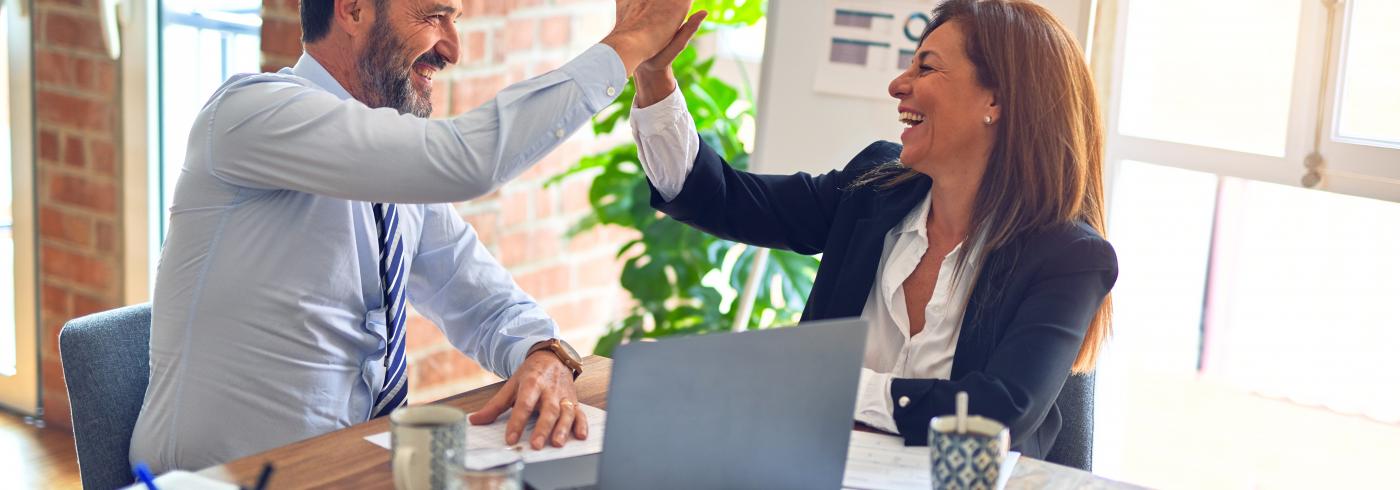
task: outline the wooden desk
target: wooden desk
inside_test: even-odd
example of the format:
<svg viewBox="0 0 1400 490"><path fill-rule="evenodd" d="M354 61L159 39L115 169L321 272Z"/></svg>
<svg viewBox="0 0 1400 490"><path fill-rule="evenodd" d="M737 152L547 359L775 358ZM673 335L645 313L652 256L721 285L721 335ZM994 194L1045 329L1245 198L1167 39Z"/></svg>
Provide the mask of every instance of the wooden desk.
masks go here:
<svg viewBox="0 0 1400 490"><path fill-rule="evenodd" d="M201 470L200 474L232 483L250 485L255 481L265 462L272 461L276 468L268 486L273 490L317 487L324 488L348 488L389 489L393 487L388 451L367 441L363 437L389 430L389 422L385 417ZM1136 488L1074 469L1024 457L1016 465L1007 489L1029 489ZM611 359L591 355L583 361L585 373L576 381L580 402L606 409L606 392L610 377ZM436 402L461 409L469 413L479 409L497 392L503 383L497 383Z"/></svg>

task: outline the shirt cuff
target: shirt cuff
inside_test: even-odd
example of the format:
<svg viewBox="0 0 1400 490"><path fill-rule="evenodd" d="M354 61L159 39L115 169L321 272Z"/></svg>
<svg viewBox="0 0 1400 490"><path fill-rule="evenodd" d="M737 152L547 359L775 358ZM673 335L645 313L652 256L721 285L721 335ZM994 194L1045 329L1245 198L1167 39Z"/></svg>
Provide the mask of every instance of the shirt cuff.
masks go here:
<svg viewBox="0 0 1400 490"><path fill-rule="evenodd" d="M866 368L861 368L855 416L856 420L877 429L892 433L899 433L892 414L892 403L890 395L890 388L892 377L889 373L879 373Z"/></svg>
<svg viewBox="0 0 1400 490"><path fill-rule="evenodd" d="M654 136L663 134L666 130L672 129L676 124L689 119L693 124L682 92L677 88L660 101L644 108L635 106L635 98L629 119L634 130L645 136Z"/></svg>
<svg viewBox="0 0 1400 490"><path fill-rule="evenodd" d="M669 202L683 190L685 181L699 152L699 137L694 121L689 112L682 92L677 88L664 99L646 108L633 107L629 119L638 148L638 157L646 175L663 199Z"/></svg>
<svg viewBox="0 0 1400 490"><path fill-rule="evenodd" d="M566 74L582 87L586 106L595 114L613 102L621 94L627 83L627 73L620 57L613 48L600 42L558 69Z"/></svg>
<svg viewBox="0 0 1400 490"><path fill-rule="evenodd" d="M530 336L519 341L510 347L508 357L510 364L510 372L505 374L505 379L511 377L528 356L530 348L539 343L544 342L557 337L547 336Z"/></svg>

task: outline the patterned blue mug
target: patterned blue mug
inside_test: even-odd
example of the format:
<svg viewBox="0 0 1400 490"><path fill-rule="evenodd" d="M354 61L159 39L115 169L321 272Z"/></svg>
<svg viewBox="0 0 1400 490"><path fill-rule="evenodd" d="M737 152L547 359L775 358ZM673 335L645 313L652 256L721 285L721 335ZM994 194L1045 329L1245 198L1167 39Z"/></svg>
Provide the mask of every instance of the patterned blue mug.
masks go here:
<svg viewBox="0 0 1400 490"><path fill-rule="evenodd" d="M395 490L448 490L453 481L451 472L452 462L449 458L465 449L467 420L465 413L456 408L438 405L401 407L390 414L391 436L391 465Z"/></svg>
<svg viewBox="0 0 1400 490"><path fill-rule="evenodd" d="M967 416L966 432L958 433L956 416L934 417L930 422L928 436L931 456L932 488L940 490L994 490L1000 476L1001 466L1007 456L1009 445L1009 431L1007 427L994 420L978 416Z"/></svg>

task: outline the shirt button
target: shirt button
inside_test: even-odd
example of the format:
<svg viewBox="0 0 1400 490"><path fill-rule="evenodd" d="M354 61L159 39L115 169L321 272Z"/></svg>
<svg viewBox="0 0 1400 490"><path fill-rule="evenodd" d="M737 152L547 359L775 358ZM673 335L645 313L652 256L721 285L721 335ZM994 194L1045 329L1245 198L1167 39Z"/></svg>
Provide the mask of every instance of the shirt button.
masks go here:
<svg viewBox="0 0 1400 490"><path fill-rule="evenodd" d="M616 91L615 87L611 86L607 87L606 92L607 96L611 97L616 96L617 91Z"/></svg>
<svg viewBox="0 0 1400 490"><path fill-rule="evenodd" d="M558 138L562 138L566 135L565 134L564 130L561 128L557 128L554 132L555 137Z"/></svg>
<svg viewBox="0 0 1400 490"><path fill-rule="evenodd" d="M906 407L909 405L910 401L909 397L905 396L901 396L898 400L898 405L902 408Z"/></svg>

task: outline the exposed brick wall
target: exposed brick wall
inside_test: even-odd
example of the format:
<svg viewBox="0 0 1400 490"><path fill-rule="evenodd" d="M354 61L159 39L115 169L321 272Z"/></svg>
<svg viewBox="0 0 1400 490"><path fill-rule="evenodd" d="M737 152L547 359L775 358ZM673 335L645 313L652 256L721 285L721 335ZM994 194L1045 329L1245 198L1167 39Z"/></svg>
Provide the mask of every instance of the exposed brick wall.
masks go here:
<svg viewBox="0 0 1400 490"><path fill-rule="evenodd" d="M283 67L293 65L301 53L299 10L299 0L263 0L262 23L261 31L262 71L271 73Z"/></svg>
<svg viewBox="0 0 1400 490"><path fill-rule="evenodd" d="M568 239L566 229L587 212L588 177L573 178L547 189L542 183L584 155L617 144L618 138L596 139L586 127L538 165L494 194L457 206L462 214L477 230L494 255L511 271L520 286L542 304L561 326L565 339L587 354L609 323L621 316L630 297L617 285L622 263L613 258L618 247L633 236L620 229L599 230ZM464 0L465 16L458 24L462 50L460 63L434 78L434 117L460 114L480 105L505 86L554 69L601 38L612 23L613 0ZM408 322L410 401L417 403L447 396L495 380L494 376L481 370L474 362L454 349L432 323L414 313ZM294 63L300 52L297 0L264 0L262 42L264 70L271 71Z"/></svg>
<svg viewBox="0 0 1400 490"><path fill-rule="evenodd" d="M116 63L108 59L102 41L95 0L36 0L33 20L38 196L38 218L42 388L46 422L56 426L70 426L70 417L56 337L63 323L72 318L121 305L123 274L120 246L120 190L116 154L120 134Z"/></svg>

